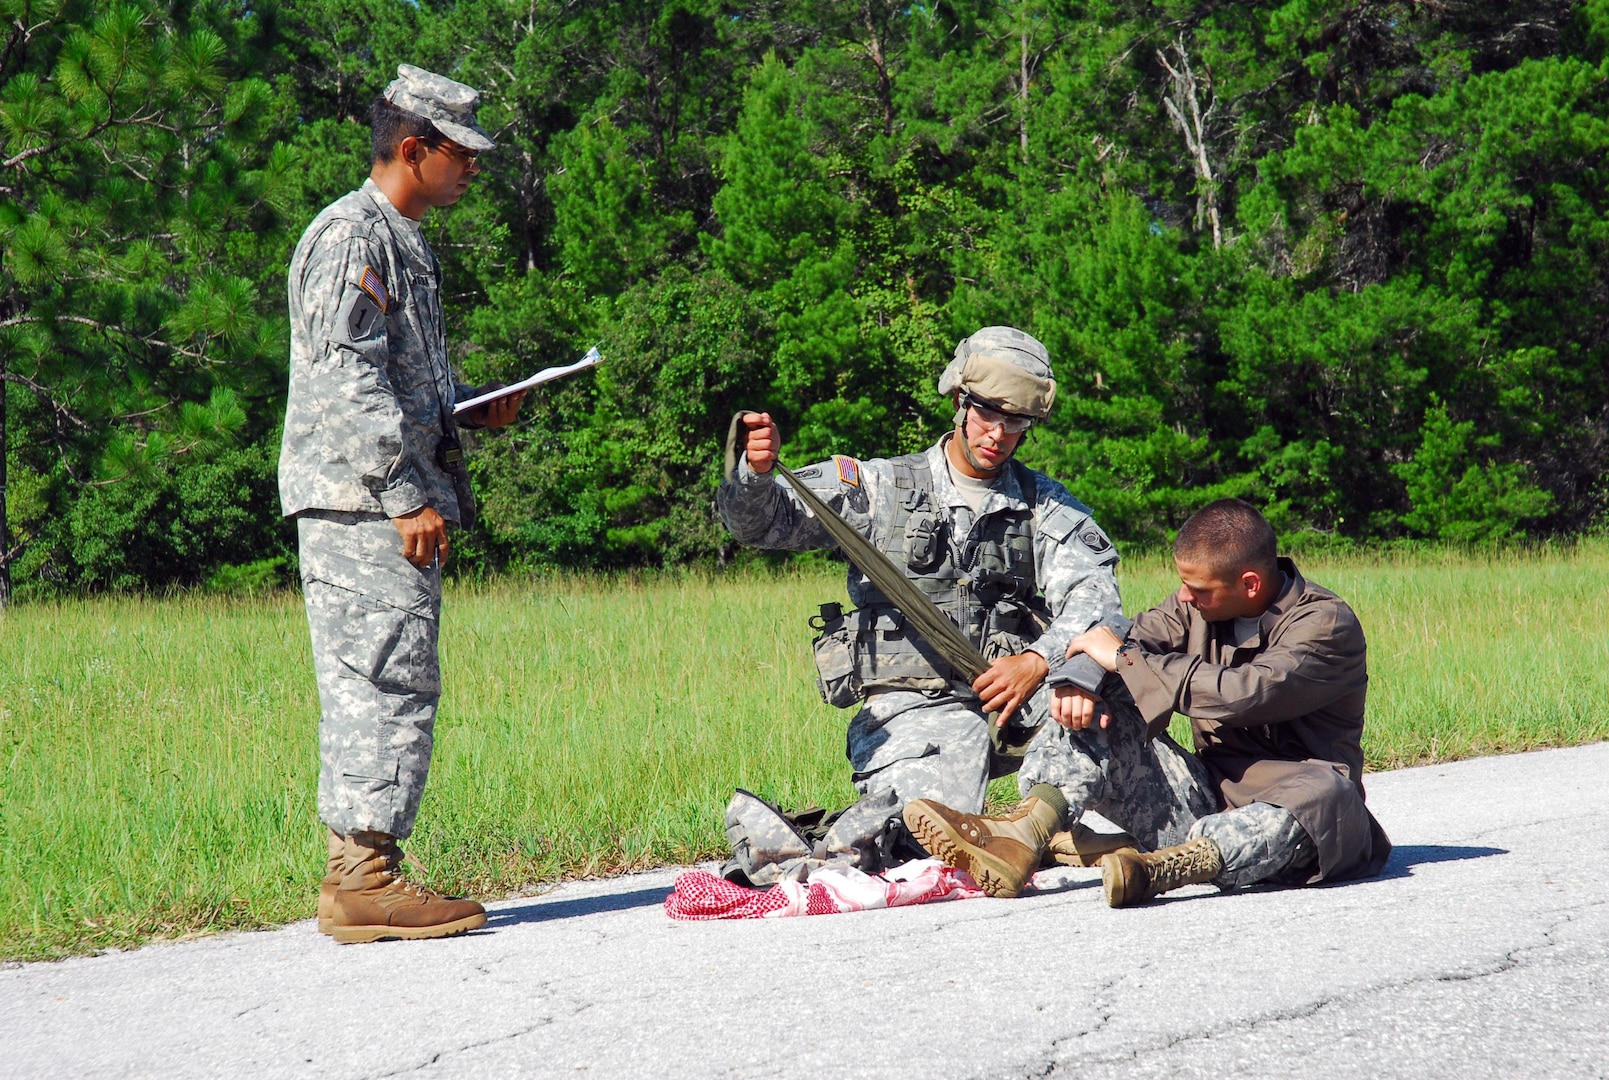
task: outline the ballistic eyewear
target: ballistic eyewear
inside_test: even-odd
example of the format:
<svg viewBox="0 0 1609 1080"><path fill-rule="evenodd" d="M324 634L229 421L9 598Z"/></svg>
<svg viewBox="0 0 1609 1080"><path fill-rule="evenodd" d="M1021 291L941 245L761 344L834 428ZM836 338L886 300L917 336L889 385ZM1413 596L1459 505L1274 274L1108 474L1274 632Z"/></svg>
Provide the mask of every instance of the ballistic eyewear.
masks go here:
<svg viewBox="0 0 1609 1080"><path fill-rule="evenodd" d="M1020 434L1032 427L1035 422L1034 418L1018 414L1003 412L982 403L975 398L968 395L963 398L963 402L976 418L981 427L985 430L999 426L1005 434Z"/></svg>

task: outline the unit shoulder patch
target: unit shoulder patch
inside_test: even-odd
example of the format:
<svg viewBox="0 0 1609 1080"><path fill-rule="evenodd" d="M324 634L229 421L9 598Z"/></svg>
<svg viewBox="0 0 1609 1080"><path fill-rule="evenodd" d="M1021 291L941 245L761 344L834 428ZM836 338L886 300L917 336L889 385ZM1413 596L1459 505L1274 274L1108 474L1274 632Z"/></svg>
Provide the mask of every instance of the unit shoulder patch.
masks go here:
<svg viewBox="0 0 1609 1080"><path fill-rule="evenodd" d="M1098 528L1091 523L1078 533L1081 542L1095 554L1103 554L1112 548L1111 542Z"/></svg>
<svg viewBox="0 0 1609 1080"><path fill-rule="evenodd" d="M372 294L362 287L349 288L331 335L351 343L355 343L373 338L384 332L385 323L383 310Z"/></svg>
<svg viewBox="0 0 1609 1080"><path fill-rule="evenodd" d="M837 468L839 480L843 483L852 487L860 487L859 464L857 460L847 456L835 455L833 460Z"/></svg>

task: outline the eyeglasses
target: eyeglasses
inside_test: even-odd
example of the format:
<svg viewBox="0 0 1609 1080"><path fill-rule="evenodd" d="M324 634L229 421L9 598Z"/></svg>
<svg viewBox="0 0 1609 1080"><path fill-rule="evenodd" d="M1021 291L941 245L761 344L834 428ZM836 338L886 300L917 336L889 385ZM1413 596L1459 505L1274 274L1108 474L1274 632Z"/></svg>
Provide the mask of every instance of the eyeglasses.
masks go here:
<svg viewBox="0 0 1609 1080"><path fill-rule="evenodd" d="M969 396L963 400L983 429L987 430L999 426L1005 434L1020 434L1032 427L1035 422L1034 418L1022 415L1002 412L981 403Z"/></svg>
<svg viewBox="0 0 1609 1080"><path fill-rule="evenodd" d="M477 171L480 167L478 163L479 152L470 150L448 142L428 142L424 144L431 149L440 151L462 162L466 169Z"/></svg>

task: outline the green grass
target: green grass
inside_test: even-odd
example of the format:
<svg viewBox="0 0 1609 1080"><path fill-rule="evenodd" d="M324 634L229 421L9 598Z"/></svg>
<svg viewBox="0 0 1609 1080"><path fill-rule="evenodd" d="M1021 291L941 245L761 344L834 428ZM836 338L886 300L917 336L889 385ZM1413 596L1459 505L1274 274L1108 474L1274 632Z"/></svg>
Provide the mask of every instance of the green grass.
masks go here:
<svg viewBox="0 0 1609 1080"><path fill-rule="evenodd" d="M845 715L820 703L814 689L805 621L820 600L842 598L841 575L818 571L777 576L510 579L449 589L443 636L445 688L433 775L411 847L440 886L490 896L556 879L722 855L721 808L738 784L788 804L842 805L852 795L842 754ZM0 959L45 958L225 927L263 926L310 915L323 852L314 806L317 704L300 597L282 594L249 601L199 596L24 605L0 616L0 755ZM1366 751L1373 768L1600 740L1609 735L1609 545L1592 544L1565 551L1481 556L1450 553L1304 560L1304 572L1350 599L1371 641L1371 707ZM1140 558L1124 565L1124 591L1131 611L1162 598L1174 585L1166 560Z"/></svg>

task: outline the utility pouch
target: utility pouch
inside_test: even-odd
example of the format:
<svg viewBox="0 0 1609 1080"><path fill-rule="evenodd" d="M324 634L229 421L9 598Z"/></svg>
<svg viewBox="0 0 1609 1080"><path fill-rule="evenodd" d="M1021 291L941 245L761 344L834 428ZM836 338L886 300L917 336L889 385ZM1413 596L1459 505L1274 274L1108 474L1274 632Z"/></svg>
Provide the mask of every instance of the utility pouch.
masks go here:
<svg viewBox="0 0 1609 1080"><path fill-rule="evenodd" d="M818 676L818 687L825 702L837 708L849 708L860 704L863 691L856 671L855 654L855 634L840 603L821 604L818 616L810 618L810 625L817 633L812 645Z"/></svg>
<svg viewBox="0 0 1609 1080"><path fill-rule="evenodd" d="M906 496L912 510L906 521L904 541L907 567L918 573L925 573L936 569L944 560L948 553L944 541L944 524L929 503L925 492L911 492Z"/></svg>
<svg viewBox="0 0 1609 1080"><path fill-rule="evenodd" d="M991 609L984 630L984 639L981 649L986 659L992 662L1002 656L1016 655L1024 651L1026 646L1037 640L1049 625L1049 620L1031 605L1011 600L1002 600Z"/></svg>

